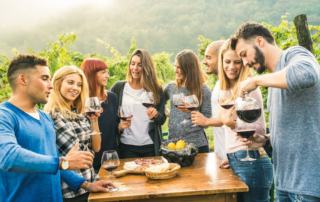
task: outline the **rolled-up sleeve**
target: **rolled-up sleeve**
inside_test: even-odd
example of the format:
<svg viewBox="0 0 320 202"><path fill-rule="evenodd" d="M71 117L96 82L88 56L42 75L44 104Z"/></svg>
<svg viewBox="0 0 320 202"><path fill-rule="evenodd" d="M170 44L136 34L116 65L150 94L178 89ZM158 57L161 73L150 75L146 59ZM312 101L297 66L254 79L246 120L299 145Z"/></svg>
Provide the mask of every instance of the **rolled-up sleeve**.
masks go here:
<svg viewBox="0 0 320 202"><path fill-rule="evenodd" d="M308 88L315 86L318 82L320 77L320 67L317 61L311 53L307 50L303 48L299 47L298 47L286 55L286 75L287 85L290 91L293 91L300 90Z"/></svg>

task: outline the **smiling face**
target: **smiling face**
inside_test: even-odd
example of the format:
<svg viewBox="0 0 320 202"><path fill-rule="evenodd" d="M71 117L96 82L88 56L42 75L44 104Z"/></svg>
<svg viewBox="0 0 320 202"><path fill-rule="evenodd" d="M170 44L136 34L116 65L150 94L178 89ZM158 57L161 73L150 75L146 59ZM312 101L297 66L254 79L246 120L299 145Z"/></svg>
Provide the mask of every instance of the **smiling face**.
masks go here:
<svg viewBox="0 0 320 202"><path fill-rule="evenodd" d="M228 78L229 80L234 82L239 76L242 65L242 61L240 57L238 56L236 52L232 50L227 50L223 55L223 69L225 74Z"/></svg>
<svg viewBox="0 0 320 202"><path fill-rule="evenodd" d="M178 80L183 81L184 79L184 77L182 73L182 70L180 69L178 61L176 59L175 63L175 67L174 71L176 74L176 80Z"/></svg>
<svg viewBox="0 0 320 202"><path fill-rule="evenodd" d="M28 78L30 78L28 83L26 92L32 103L37 104L46 104L48 101L48 97L49 99L50 92L53 88L53 85L50 79L51 79L49 67L45 66L36 65L36 70L32 70L32 73L29 74Z"/></svg>
<svg viewBox="0 0 320 202"><path fill-rule="evenodd" d="M242 58L244 65L245 66L249 65L248 66L255 69L259 74L264 72L266 70L265 57L262 51L256 45L252 44L249 43L242 38L240 38L236 46L236 51L238 55Z"/></svg>
<svg viewBox="0 0 320 202"><path fill-rule="evenodd" d="M142 67L141 58L139 56L135 55L134 57L133 55L130 65L130 71L133 79L136 80L140 80L140 79L142 75Z"/></svg>
<svg viewBox="0 0 320 202"><path fill-rule="evenodd" d="M107 86L108 78L110 77L108 73L107 69L103 69L105 70L101 70L97 72L97 85L102 86Z"/></svg>
<svg viewBox="0 0 320 202"><path fill-rule="evenodd" d="M82 88L82 80L79 74L68 74L63 80L61 84L60 91L61 94L65 99L68 103L73 104L73 101L80 95Z"/></svg>
<svg viewBox="0 0 320 202"><path fill-rule="evenodd" d="M206 73L209 74L213 74L217 75L218 73L218 57L215 53L214 49L209 47L208 46L205 53L205 57L202 63L206 66Z"/></svg>

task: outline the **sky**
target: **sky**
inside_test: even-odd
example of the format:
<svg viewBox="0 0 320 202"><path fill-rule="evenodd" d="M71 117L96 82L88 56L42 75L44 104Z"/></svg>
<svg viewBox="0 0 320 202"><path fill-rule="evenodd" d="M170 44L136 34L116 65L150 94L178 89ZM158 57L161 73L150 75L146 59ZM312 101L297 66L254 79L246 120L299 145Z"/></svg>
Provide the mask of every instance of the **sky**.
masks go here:
<svg viewBox="0 0 320 202"><path fill-rule="evenodd" d="M86 4L103 4L101 5L110 4L113 0L0 0L0 28L4 29L7 28L31 29L40 23L43 23L50 19L57 17L62 13L68 12L68 10L81 5Z"/></svg>

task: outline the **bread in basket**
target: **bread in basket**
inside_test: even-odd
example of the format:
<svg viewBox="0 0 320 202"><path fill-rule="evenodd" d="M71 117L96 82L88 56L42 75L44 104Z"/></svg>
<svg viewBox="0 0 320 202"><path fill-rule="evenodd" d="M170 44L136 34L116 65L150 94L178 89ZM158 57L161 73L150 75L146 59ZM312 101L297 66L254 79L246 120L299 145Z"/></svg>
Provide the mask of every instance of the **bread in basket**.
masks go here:
<svg viewBox="0 0 320 202"><path fill-rule="evenodd" d="M172 178L176 176L177 172L181 167L179 164L173 163L167 163L168 165L168 169L165 171L162 170L164 165L162 163L162 167L156 167L152 168L152 167L145 170L145 174L148 178L153 179L168 179Z"/></svg>

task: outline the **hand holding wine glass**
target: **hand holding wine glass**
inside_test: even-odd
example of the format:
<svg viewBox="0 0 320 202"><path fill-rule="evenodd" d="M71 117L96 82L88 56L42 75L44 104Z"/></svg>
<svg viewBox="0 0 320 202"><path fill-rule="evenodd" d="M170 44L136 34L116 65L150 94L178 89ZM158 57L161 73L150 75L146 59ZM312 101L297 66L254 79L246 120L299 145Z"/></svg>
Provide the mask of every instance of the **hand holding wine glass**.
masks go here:
<svg viewBox="0 0 320 202"><path fill-rule="evenodd" d="M235 129L234 129L237 134L239 134L242 138L246 138L248 139L255 134L256 128L256 127L255 123L248 123L243 121L239 118L237 118L236 125ZM256 159L250 157L249 154L249 148L247 144L247 157L243 159L239 160L242 161L255 161Z"/></svg>
<svg viewBox="0 0 320 202"><path fill-rule="evenodd" d="M126 134L130 135L131 133L128 128L131 126L131 119L133 116L132 107L130 106L119 106L118 112L118 116L120 119L119 129L122 130L126 129Z"/></svg>
<svg viewBox="0 0 320 202"><path fill-rule="evenodd" d="M103 153L101 162L102 168L109 172L110 172L110 179L113 179L113 171L117 169L120 164L120 161L117 152L114 150L110 150L103 152ZM110 193L111 192L117 191L120 189L112 187L108 187Z"/></svg>
<svg viewBox="0 0 320 202"><path fill-rule="evenodd" d="M153 116L150 114L151 112L150 108L154 105L154 96L152 92L143 92L142 95L142 102L141 100L143 107L144 105L147 109L147 114L149 118L149 119L144 121L152 121L154 120L150 120L150 117L152 118L154 118L152 117L156 115L154 113Z"/></svg>
<svg viewBox="0 0 320 202"><path fill-rule="evenodd" d="M199 102L197 97L194 95L190 95L192 96L185 96L183 102L186 108L190 111L196 111L199 106ZM191 126L194 127L198 125L194 124Z"/></svg>
<svg viewBox="0 0 320 202"><path fill-rule="evenodd" d="M96 131L97 128L99 130L98 124L96 124L97 120L95 122L96 117L93 118L93 116L100 116L99 112L100 114L101 107L99 99L96 97L88 97L90 98L86 98L85 105L85 112L87 116L91 117L91 119L90 119L92 123L93 131L88 135L94 135L101 134L101 133Z"/></svg>

